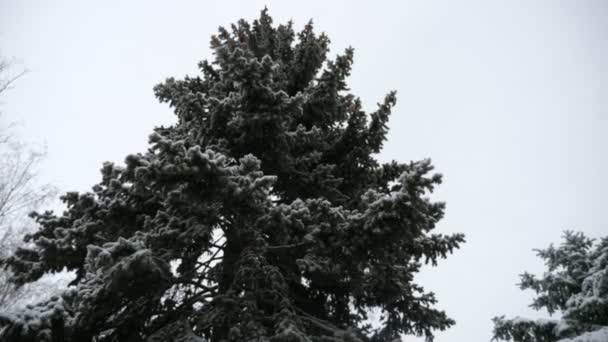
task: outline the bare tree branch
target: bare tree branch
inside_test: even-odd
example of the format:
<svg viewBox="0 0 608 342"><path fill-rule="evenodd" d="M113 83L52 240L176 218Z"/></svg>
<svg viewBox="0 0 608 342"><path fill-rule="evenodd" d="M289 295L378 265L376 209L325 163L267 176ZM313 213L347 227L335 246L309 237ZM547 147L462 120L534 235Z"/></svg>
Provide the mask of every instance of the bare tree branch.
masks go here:
<svg viewBox="0 0 608 342"><path fill-rule="evenodd" d="M10 68L14 66L14 60L0 59L0 94L9 89L14 83L18 79L28 72L28 70L24 69L20 71L15 74L11 75L9 73Z"/></svg>

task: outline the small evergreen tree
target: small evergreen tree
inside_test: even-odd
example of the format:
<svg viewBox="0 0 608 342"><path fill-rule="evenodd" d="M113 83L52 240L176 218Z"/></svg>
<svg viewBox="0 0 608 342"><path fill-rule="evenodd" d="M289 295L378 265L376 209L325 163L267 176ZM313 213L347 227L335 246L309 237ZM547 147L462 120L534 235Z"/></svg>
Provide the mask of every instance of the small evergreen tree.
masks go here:
<svg viewBox="0 0 608 342"><path fill-rule="evenodd" d="M431 201L426 195L442 180L428 161L380 164L375 158L386 138L388 117L396 101L394 91L369 115L363 111L360 100L349 92L346 83L353 61L353 48L328 61L329 37L314 32L312 22L297 34L291 24L274 26L266 10L251 24L243 20L211 38L214 60L199 63L202 75L178 80L170 78L154 88L158 98L173 107L179 121L173 126L155 128L148 152L127 156L124 167L106 163L102 169L102 179L89 194L69 193L62 197L68 209L59 217L50 212L35 215L42 228L30 237L32 248L22 248L4 262L15 272L15 281L20 285L66 267L77 274L70 290L17 316L1 315L5 340L18 341L354 341L392 341L402 334L422 335L432 341L434 329L446 329L455 322L433 306L437 299L412 280L422 263L435 263L463 243L463 235L430 234L444 214L444 203ZM369 309L381 310L383 317L380 328L372 328L367 322Z"/></svg>
<svg viewBox="0 0 608 342"><path fill-rule="evenodd" d="M544 308L551 314L561 312L561 320L533 320L522 318L507 319L503 316L494 318L494 339L519 342L547 342L560 341L595 342L608 341L608 237L602 238L598 243L582 234L567 231L564 237L564 242L557 248L552 245L546 249L537 251L538 256L545 260L548 271L540 278L526 272L521 275L520 289L532 289L538 295L530 306L537 310Z"/></svg>

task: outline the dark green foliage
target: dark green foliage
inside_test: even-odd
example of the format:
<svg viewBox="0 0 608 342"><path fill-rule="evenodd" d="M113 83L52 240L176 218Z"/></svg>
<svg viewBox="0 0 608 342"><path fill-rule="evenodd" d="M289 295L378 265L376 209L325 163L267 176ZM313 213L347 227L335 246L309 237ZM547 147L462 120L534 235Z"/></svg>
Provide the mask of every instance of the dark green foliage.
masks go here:
<svg viewBox="0 0 608 342"><path fill-rule="evenodd" d="M494 318L494 339L521 342L539 342L568 341L601 341L608 341L608 238L604 238L595 244L593 240L580 233L566 232L563 243L557 248L552 245L546 249L537 251L538 256L545 260L548 271L540 278L526 272L521 275L520 289L532 289L537 295L530 307L538 310L545 308L550 314L561 312L561 320L531 320L522 318L508 319L501 317Z"/></svg>
<svg viewBox="0 0 608 342"><path fill-rule="evenodd" d="M373 114L363 112L360 100L348 92L346 83L353 61L352 48L332 61L327 59L329 38L314 33L311 22L297 35L290 24L275 26L265 10L252 25L242 20L228 30L223 28L210 40L215 60L200 62L201 76L167 80L154 88L158 98L173 108L179 120L174 126L157 128L150 138L151 147L146 153L127 156L124 167L104 164L101 181L90 194L67 194L63 198L69 209L62 215L38 214L41 230L30 237L35 247L20 250L5 263L13 269L20 284L65 267L77 273L73 289L62 298L61 324L42 323L35 328L53 338L61 335L67 341L130 341L157 340L173 334L176 340L197 340L197 335L213 341L391 341L403 334L418 334L432 340L434 329L446 329L455 322L433 307L436 299L412 281L422 263L435 263L463 243L463 235L444 236L430 233L443 215L444 205L426 197L442 180L428 161L379 164L374 157L386 139L388 118L395 101L395 93L390 93ZM368 310L377 307L384 317L381 327L373 330L366 322ZM27 324L17 318L4 317L14 330ZM12 334L15 341L26 340L22 335Z"/></svg>

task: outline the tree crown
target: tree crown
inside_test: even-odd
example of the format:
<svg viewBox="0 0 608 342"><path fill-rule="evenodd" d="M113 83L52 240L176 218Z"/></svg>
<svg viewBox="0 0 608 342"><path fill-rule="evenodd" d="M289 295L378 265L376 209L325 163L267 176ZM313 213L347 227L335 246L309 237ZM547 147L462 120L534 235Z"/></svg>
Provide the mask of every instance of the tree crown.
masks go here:
<svg viewBox="0 0 608 342"><path fill-rule="evenodd" d="M434 329L445 329L455 322L434 307L436 297L412 281L423 262L435 263L465 241L460 233L450 236L430 233L443 216L444 203L431 201L427 196L442 180L428 161L379 163L375 158L386 138L389 115L396 101L392 91L372 114L363 112L360 100L348 91L346 81L354 61L351 47L333 60L327 60L329 38L315 33L311 21L297 34L291 23L275 26L265 9L252 24L242 20L212 37L213 60L199 63L201 75L177 80L170 78L154 88L157 97L171 106L179 119L174 126L157 128L151 136L149 151L128 156L123 167L106 162L102 169L102 179L89 194L67 193L63 198L69 209L59 216L49 212L36 215L42 229L29 237L35 247L21 249L5 262L16 272L15 282L24 283L65 267L77 271L72 290L38 308L46 319L33 330L24 317L3 318L13 323L9 332L15 336L59 336L72 341L138 341L170 336L175 328L192 338L204 337L213 341L244 340L301 341L390 341L402 334L424 335L432 341ZM366 323L369 309L382 311L381 327L373 328Z"/></svg>

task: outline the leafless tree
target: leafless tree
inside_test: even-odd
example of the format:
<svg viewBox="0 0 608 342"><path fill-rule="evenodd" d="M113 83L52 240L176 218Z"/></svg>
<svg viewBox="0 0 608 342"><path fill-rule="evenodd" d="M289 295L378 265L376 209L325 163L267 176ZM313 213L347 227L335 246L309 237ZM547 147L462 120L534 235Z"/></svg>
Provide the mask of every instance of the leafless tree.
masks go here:
<svg viewBox="0 0 608 342"><path fill-rule="evenodd" d="M54 196L55 190L51 185L40 185L37 181L37 172L45 152L30 149L14 137L12 124L2 122L0 115L0 259L9 255L22 244L24 235L34 230L36 225L27 215ZM0 269L0 310L7 309L27 296L31 296L34 288L16 288L8 280L10 275L7 270ZM10 72L11 62L3 58L0 62L0 95L4 94L26 71L24 70L14 73Z"/></svg>

